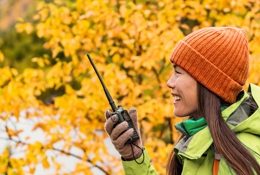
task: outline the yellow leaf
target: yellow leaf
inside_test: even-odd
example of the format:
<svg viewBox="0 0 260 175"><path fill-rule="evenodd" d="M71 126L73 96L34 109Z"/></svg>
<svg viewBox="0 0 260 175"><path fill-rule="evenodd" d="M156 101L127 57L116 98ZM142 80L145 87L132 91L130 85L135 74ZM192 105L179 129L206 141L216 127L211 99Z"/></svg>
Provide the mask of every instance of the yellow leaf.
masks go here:
<svg viewBox="0 0 260 175"><path fill-rule="evenodd" d="M0 49L0 62L3 62L4 60L4 55L1 51Z"/></svg>
<svg viewBox="0 0 260 175"><path fill-rule="evenodd" d="M48 159L45 155L42 161L42 164L44 168L48 169L50 166Z"/></svg>
<svg viewBox="0 0 260 175"><path fill-rule="evenodd" d="M19 32L26 32L27 34L31 34L32 33L34 28L32 24L30 23L18 23L18 25L17 23L15 27L18 33Z"/></svg>

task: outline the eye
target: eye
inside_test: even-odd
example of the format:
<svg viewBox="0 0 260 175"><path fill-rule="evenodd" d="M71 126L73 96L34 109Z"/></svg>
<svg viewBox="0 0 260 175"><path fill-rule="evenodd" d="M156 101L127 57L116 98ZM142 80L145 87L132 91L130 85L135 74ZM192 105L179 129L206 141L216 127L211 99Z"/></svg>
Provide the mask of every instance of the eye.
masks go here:
<svg viewBox="0 0 260 175"><path fill-rule="evenodd" d="M181 72L175 69L174 72L177 74L181 74Z"/></svg>

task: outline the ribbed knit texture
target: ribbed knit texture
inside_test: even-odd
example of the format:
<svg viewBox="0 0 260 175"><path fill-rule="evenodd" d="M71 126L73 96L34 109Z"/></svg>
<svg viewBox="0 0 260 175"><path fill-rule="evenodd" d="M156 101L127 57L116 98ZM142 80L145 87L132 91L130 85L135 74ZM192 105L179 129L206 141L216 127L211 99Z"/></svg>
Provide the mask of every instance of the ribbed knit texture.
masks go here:
<svg viewBox="0 0 260 175"><path fill-rule="evenodd" d="M236 98L245 83L248 76L249 64L249 57L248 44L245 33L241 29L233 27L208 27L195 31L188 35L176 45L171 57L171 61L185 70L199 82L227 102L232 103L236 101Z"/></svg>

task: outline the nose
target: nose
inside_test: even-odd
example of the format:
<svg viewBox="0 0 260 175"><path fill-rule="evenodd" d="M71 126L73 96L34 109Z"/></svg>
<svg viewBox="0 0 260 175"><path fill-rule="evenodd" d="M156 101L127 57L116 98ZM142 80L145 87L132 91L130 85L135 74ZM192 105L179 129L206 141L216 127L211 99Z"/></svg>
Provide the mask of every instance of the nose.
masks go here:
<svg viewBox="0 0 260 175"><path fill-rule="evenodd" d="M167 85L168 87L173 89L175 86L175 77L173 72L167 82Z"/></svg>

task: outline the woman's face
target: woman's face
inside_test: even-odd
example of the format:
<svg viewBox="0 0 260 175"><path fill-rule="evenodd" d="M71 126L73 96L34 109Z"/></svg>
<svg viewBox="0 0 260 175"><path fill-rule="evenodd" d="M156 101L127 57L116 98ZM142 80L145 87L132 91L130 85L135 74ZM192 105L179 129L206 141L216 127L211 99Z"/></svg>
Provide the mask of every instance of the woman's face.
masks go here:
<svg viewBox="0 0 260 175"><path fill-rule="evenodd" d="M167 82L167 86L171 89L171 94L172 94L174 98L173 102L174 106L174 114L179 117L190 116L198 117L200 116L196 116L198 112L198 100L197 83L195 79L188 74L185 70L178 66L174 66L174 71L171 76Z"/></svg>

